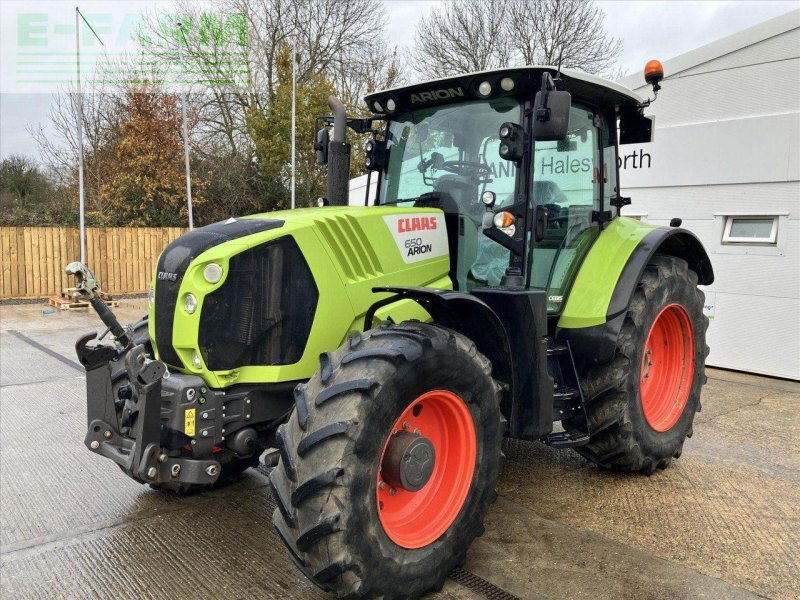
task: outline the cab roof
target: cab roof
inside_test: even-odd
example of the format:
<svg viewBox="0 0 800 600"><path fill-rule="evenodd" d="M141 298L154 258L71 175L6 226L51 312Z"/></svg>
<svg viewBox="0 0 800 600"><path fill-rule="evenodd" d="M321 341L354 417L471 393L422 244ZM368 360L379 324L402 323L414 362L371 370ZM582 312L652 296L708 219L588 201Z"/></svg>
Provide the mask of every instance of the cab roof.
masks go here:
<svg viewBox="0 0 800 600"><path fill-rule="evenodd" d="M558 73L558 68L551 66L527 66L478 72L433 80L406 86L369 93L364 99L369 109L376 114L391 114L424 107L474 99L492 99L507 96L531 99L541 88L542 73L549 72L554 79ZM569 91L573 96L617 113L638 112L643 99L629 89L610 81L584 73L568 69L561 69L560 77L557 81L557 89ZM478 89L486 81L491 87L489 94L482 94ZM386 106L390 98L394 101L395 109L391 110ZM505 90L501 82L508 88L508 80L512 81L514 86Z"/></svg>

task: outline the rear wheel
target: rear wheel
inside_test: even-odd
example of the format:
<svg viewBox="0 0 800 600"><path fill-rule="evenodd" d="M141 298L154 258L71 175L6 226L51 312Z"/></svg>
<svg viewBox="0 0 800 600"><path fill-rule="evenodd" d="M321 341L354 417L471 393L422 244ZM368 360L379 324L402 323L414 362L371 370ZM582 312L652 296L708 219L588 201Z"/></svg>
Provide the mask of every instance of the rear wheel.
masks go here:
<svg viewBox="0 0 800 600"><path fill-rule="evenodd" d="M704 339L709 320L703 314L704 295L697 287L697 276L682 259L657 255L648 264L632 300L618 339L617 355L611 363L594 369L587 379L587 408L592 436L589 444L575 448L579 453L596 464L621 471L640 471L650 475L656 468L666 468L673 458L679 458L686 437L691 437L694 414L700 409L700 393L705 380L704 367L708 349Z"/></svg>
<svg viewBox="0 0 800 600"><path fill-rule="evenodd" d="M277 506L273 522L299 568L319 586L342 597L413 598L442 585L448 572L462 562L472 541L483 532L484 515L496 495L494 486L499 466L502 435L498 387L490 375L491 365L467 338L436 325L408 322L354 335L339 351L322 354L320 371L307 383L296 388L296 407L287 423L279 428L277 436L281 459L270 477Z"/></svg>

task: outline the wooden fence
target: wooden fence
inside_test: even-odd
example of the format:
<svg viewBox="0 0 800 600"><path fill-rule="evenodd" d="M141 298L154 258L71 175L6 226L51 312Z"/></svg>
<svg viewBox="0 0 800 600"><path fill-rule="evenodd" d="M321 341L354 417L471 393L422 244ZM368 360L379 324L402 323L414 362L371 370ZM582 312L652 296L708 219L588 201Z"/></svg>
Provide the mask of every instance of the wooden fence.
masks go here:
<svg viewBox="0 0 800 600"><path fill-rule="evenodd" d="M74 279L65 275L64 268L70 262L80 260L80 245L79 230L74 228L34 227L0 227L0 298L33 298L60 295L63 289L74 286ZM86 263L102 285L103 290L112 294L141 293L149 290L157 258L164 247L187 230L180 228L86 228Z"/></svg>

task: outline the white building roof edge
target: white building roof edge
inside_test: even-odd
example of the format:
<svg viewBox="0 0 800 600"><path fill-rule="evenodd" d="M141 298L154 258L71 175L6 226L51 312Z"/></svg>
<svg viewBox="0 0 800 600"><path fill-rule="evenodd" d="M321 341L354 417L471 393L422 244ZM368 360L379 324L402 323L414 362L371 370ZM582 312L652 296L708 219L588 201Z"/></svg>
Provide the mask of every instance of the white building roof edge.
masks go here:
<svg viewBox="0 0 800 600"><path fill-rule="evenodd" d="M796 9L710 43L663 62L666 80L684 71L759 42L800 27L800 9ZM635 90L646 85L643 72L628 74L617 82L623 86Z"/></svg>

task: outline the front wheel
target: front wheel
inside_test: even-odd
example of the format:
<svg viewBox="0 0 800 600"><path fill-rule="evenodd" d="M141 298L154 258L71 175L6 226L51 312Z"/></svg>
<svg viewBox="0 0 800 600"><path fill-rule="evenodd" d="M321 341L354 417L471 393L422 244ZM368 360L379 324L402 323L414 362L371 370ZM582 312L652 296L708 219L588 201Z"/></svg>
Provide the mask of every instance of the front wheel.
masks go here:
<svg viewBox="0 0 800 600"><path fill-rule="evenodd" d="M408 322L355 335L337 352L322 355L319 373L295 391L296 405L289 422L279 428L277 436L281 459L270 478L278 508L272 520L298 566L317 585L342 597L414 597L441 587L448 572L462 562L471 542L482 533L485 513L496 496L494 488L499 466L502 435L498 385L491 379L491 365L467 338L436 325Z"/></svg>

